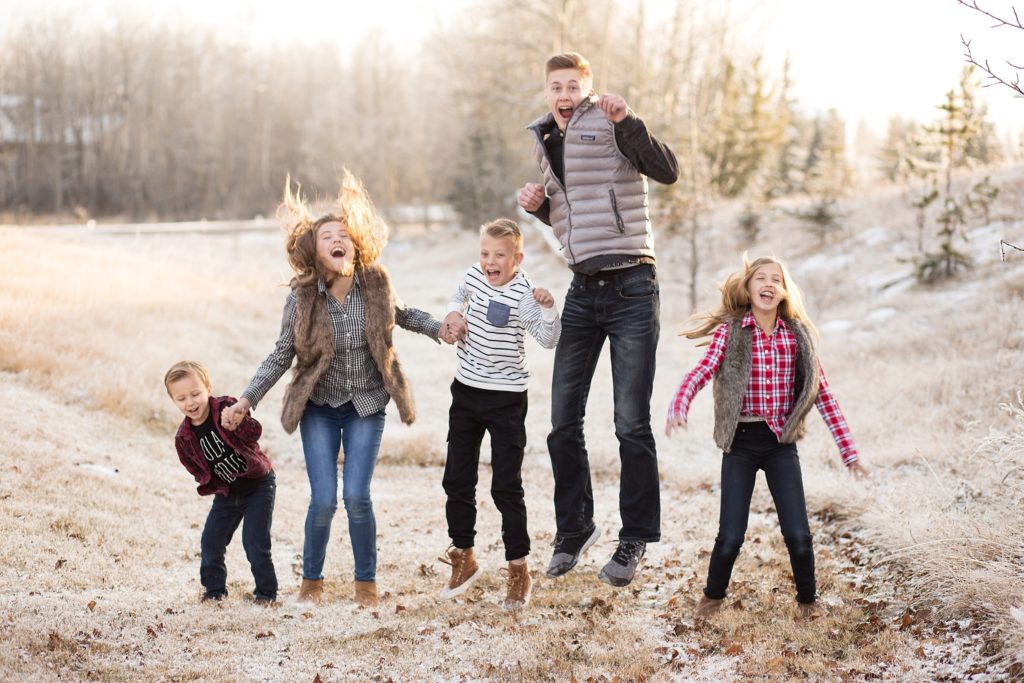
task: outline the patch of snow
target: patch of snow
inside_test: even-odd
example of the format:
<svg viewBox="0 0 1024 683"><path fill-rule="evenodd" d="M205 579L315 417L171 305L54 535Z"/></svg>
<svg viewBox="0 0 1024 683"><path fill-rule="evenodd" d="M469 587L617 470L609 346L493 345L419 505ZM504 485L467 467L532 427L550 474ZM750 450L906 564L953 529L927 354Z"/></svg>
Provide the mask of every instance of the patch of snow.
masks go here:
<svg viewBox="0 0 1024 683"><path fill-rule="evenodd" d="M846 332L855 327L853 321L840 319L830 321L818 326L822 336L829 334L837 334Z"/></svg>
<svg viewBox="0 0 1024 683"><path fill-rule="evenodd" d="M118 469L92 463L81 462L79 463L74 463L79 467L108 476L115 476L119 474L119 470Z"/></svg>

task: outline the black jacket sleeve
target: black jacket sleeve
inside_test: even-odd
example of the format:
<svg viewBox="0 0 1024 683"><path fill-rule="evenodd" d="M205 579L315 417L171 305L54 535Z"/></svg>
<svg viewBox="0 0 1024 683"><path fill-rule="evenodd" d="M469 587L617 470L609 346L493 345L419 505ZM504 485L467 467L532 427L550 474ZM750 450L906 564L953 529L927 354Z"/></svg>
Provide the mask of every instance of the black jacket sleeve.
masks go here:
<svg viewBox="0 0 1024 683"><path fill-rule="evenodd" d="M615 139L620 150L639 172L660 183L673 184L678 179L679 171L677 159L668 146L658 140L650 133L642 120L630 111L625 119L615 125Z"/></svg>
<svg viewBox="0 0 1024 683"><path fill-rule="evenodd" d="M550 197L546 196L541 205L536 211L528 212L549 226L551 226L550 213Z"/></svg>

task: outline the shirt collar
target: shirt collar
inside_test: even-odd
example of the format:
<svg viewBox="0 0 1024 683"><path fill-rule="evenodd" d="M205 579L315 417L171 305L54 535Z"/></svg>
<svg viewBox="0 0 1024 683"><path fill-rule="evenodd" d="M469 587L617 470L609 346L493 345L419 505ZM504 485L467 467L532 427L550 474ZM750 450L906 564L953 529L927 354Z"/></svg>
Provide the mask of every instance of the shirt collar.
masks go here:
<svg viewBox="0 0 1024 683"><path fill-rule="evenodd" d="M756 326L756 321L751 310L748 310L741 320L740 323L742 327L752 327ZM775 330L786 329L790 329L784 317L780 315L777 318L776 326Z"/></svg>
<svg viewBox="0 0 1024 683"><path fill-rule="evenodd" d="M322 295L327 292L328 288L324 279L321 276L317 281L317 287L318 293ZM353 282L354 286L361 288L361 285L358 270L354 274Z"/></svg>

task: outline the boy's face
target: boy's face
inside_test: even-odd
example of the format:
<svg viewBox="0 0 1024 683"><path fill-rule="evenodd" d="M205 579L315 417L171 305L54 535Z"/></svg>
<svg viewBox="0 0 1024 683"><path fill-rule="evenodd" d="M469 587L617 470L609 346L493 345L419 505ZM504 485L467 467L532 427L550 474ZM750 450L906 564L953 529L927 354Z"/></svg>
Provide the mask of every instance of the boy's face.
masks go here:
<svg viewBox="0 0 1024 683"><path fill-rule="evenodd" d="M497 238L485 233L480 236L480 266L491 286L503 286L513 279L523 258L522 252L516 252L514 240L506 237Z"/></svg>
<svg viewBox="0 0 1024 683"><path fill-rule="evenodd" d="M208 418L210 410L209 406L210 390L193 373L168 383L167 388L169 395L179 409L190 421L194 425L201 425Z"/></svg>
<svg viewBox="0 0 1024 683"><path fill-rule="evenodd" d="M590 80L584 77L580 70L575 68L567 68L551 71L547 77L545 91L545 100L560 130L564 130L575 109L585 97L589 96L592 90Z"/></svg>
<svg viewBox="0 0 1024 683"><path fill-rule="evenodd" d="M323 224L317 228L316 242L317 257L323 267L329 272L338 274L345 277L351 276L354 272L355 246L346 228L341 222L332 221Z"/></svg>
<svg viewBox="0 0 1024 683"><path fill-rule="evenodd" d="M747 292L750 298L752 309L768 314L776 311L779 305L787 296L783 274L779 265L775 263L767 263L757 268L748 283Z"/></svg>

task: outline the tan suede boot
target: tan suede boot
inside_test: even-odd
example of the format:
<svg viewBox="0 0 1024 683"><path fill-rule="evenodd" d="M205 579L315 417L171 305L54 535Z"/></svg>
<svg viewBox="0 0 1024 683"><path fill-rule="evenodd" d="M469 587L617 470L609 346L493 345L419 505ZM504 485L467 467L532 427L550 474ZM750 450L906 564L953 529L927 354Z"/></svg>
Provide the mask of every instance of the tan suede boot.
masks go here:
<svg viewBox="0 0 1024 683"><path fill-rule="evenodd" d="M354 600L359 606L366 607L372 607L378 605L378 595L376 583L373 581L364 581L354 580Z"/></svg>
<svg viewBox="0 0 1024 683"><path fill-rule="evenodd" d="M714 599L702 596L695 610L695 618L709 619L720 611L720 610L725 599Z"/></svg>
<svg viewBox="0 0 1024 683"><path fill-rule="evenodd" d="M454 598L466 592L481 574L482 570L475 559L473 548L460 549L452 546L445 551L445 557L437 558L442 562L451 566L451 576L449 581L439 596L444 599Z"/></svg>
<svg viewBox="0 0 1024 683"><path fill-rule="evenodd" d="M306 603L319 604L321 600L323 580L313 580L303 579L300 589L298 598L298 602Z"/></svg>
<svg viewBox="0 0 1024 683"><path fill-rule="evenodd" d="M511 611L524 608L529 602L531 595L531 579L526 561L521 562L509 562L507 570L507 589L506 596L502 604L503 609Z"/></svg>

